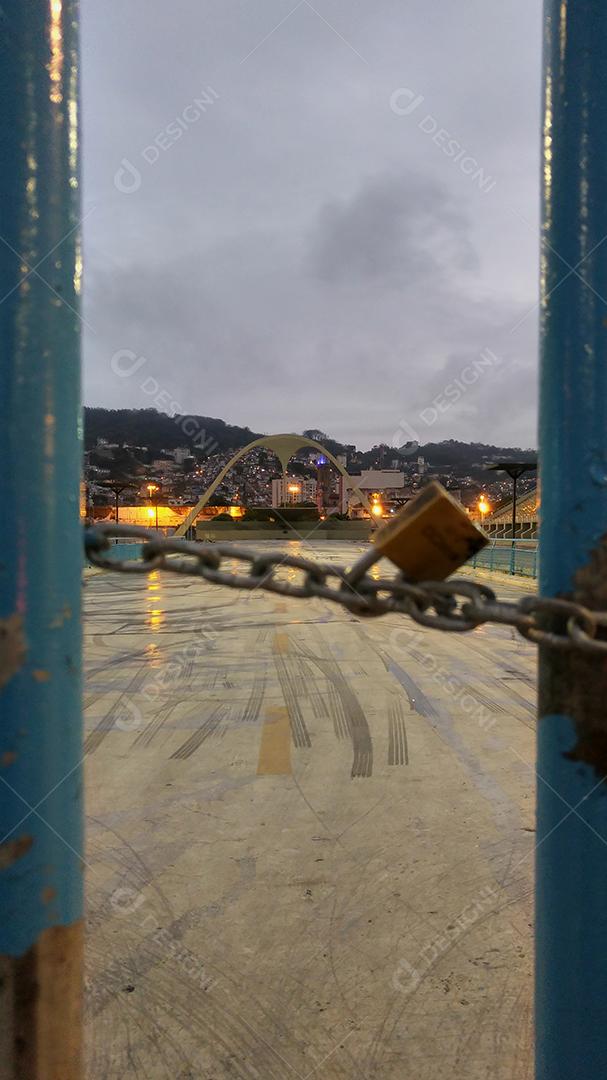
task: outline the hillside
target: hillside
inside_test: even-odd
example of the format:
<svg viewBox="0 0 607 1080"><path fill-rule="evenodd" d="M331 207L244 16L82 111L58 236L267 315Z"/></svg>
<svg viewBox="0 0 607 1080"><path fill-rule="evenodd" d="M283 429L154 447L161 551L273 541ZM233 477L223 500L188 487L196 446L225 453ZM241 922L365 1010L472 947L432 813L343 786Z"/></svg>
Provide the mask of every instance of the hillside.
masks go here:
<svg viewBox="0 0 607 1080"><path fill-rule="evenodd" d="M238 448L259 437L259 433L254 432L247 428L227 424L221 419L199 416L171 417L152 408L142 409L109 409L94 407L84 407L84 443L87 450L95 446L99 437L113 443L148 447L152 454L186 445L212 451L212 443L216 449Z"/></svg>
<svg viewBox="0 0 607 1080"><path fill-rule="evenodd" d="M187 445L204 453L239 448L263 435L246 427L231 425L220 419L194 415L172 417L153 408L141 409L108 409L97 407L84 407L84 441L86 451L94 448L99 437L111 443L146 446L153 456L161 451ZM318 440L334 454L354 451L354 446L344 446L320 431L309 429L302 434Z"/></svg>
<svg viewBox="0 0 607 1080"><path fill-rule="evenodd" d="M146 446L153 458L163 451L186 445L207 454L241 447L262 435L248 428L228 424L221 419L201 416L171 417L154 409L109 409L93 407L84 407L84 429L85 449L92 449L99 438L121 445ZM396 449L383 445L361 452L351 445L345 446L316 429L307 429L304 434L319 441L334 453L347 453L349 462L358 469L390 464L393 459L399 459L405 464L414 462L421 455L430 466L445 468L453 467L458 471L471 474L482 473L486 463L503 459L529 460L535 457L535 450L499 446L475 442L469 443L453 440L421 445L410 454L400 458Z"/></svg>

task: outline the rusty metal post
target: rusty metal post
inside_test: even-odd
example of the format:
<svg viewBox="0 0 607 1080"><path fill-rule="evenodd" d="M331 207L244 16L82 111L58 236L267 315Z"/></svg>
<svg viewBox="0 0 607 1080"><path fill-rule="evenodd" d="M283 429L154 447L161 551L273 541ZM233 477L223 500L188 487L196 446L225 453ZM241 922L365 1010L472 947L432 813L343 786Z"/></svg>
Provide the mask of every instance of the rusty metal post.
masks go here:
<svg viewBox="0 0 607 1080"><path fill-rule="evenodd" d="M2 149L2 181L0 189L0 505L3 511L0 568L0 1073L1 1080L81 1080L82 875L80 592L82 547L78 500L81 466L80 381L80 288L77 4L74 0L5 0L0 7L0 142Z"/></svg>
<svg viewBox="0 0 607 1080"><path fill-rule="evenodd" d="M602 0L545 0L544 93L542 161L543 203L541 288L541 370L540 457L542 496L540 591L545 596L571 597L596 610L607 605L607 177L607 7ZM541 1080L595 1080L607 1074L607 675L605 660L576 651L541 650L538 767L536 1006L536 1077Z"/></svg>

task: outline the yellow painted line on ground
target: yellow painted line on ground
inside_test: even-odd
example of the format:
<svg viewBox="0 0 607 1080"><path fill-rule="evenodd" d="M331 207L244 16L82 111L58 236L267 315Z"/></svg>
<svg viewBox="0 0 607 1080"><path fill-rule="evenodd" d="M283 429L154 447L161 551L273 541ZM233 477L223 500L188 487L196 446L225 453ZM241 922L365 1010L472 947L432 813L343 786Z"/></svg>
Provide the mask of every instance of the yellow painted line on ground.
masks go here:
<svg viewBox="0 0 607 1080"><path fill-rule="evenodd" d="M284 705L268 707L261 735L257 771L257 775L292 775L291 754L291 732L288 711Z"/></svg>
<svg viewBox="0 0 607 1080"><path fill-rule="evenodd" d="M269 706L266 711L264 724L262 728L257 770L257 775L288 775L292 774L291 755L291 733L289 715L287 707L283 706ZM289 635L283 631L279 631L274 634L272 646L274 652L282 654L287 653L289 649Z"/></svg>

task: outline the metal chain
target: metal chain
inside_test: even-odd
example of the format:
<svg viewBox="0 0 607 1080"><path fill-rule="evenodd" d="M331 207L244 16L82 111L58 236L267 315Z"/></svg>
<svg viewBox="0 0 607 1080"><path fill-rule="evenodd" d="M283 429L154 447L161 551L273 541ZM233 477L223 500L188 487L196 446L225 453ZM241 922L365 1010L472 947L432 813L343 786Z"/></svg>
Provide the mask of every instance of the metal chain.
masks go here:
<svg viewBox="0 0 607 1080"><path fill-rule="evenodd" d="M159 570L199 577L211 583L246 590L260 589L290 597L317 598L333 601L361 616L377 616L390 613L406 614L419 624L444 631L465 632L487 623L512 626L524 637L535 644L607 655L607 640L597 637L600 628L607 626L607 612L593 611L577 603L563 599L526 596L515 602L500 601L487 585L460 579L415 583L408 581L399 573L392 577L370 577L366 571L382 558L381 551L366 552L351 569L278 552L264 553L250 551L228 544L213 544L161 538L151 530L113 523L88 529L85 533L85 551L90 562L103 569L122 573L139 574ZM139 557L124 559L112 557L112 538L142 541ZM301 572L297 581L278 575L284 569ZM226 569L225 562L246 564L243 570Z"/></svg>

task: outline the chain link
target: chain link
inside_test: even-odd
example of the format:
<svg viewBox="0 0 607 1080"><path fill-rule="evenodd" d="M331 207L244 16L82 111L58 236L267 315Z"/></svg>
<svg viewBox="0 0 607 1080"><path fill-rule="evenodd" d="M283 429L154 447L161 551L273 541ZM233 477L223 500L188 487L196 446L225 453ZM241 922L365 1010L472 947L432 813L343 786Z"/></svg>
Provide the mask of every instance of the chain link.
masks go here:
<svg viewBox="0 0 607 1080"><path fill-rule="evenodd" d="M155 570L200 577L214 584L253 591L259 589L291 597L332 600L360 616L378 616L390 613L404 613L420 625L449 632L465 632L487 623L511 626L532 643L560 649L574 649L607 656L607 640L597 637L598 630L607 626L607 612L595 612L577 603L563 599L526 596L515 602L500 601L489 586L463 579L417 583L409 582L399 573L391 577L371 577L366 571L382 557L381 552L365 553L351 569L278 552L264 553L250 551L228 544L213 544L161 538L148 529L113 523L88 529L85 533L85 551L90 562L102 569L131 574L148 573ZM114 539L141 541L141 550L136 558L123 559L112 556ZM279 576L279 570L299 571L299 580L294 580L295 574ZM244 564L244 569L225 568L227 562Z"/></svg>

